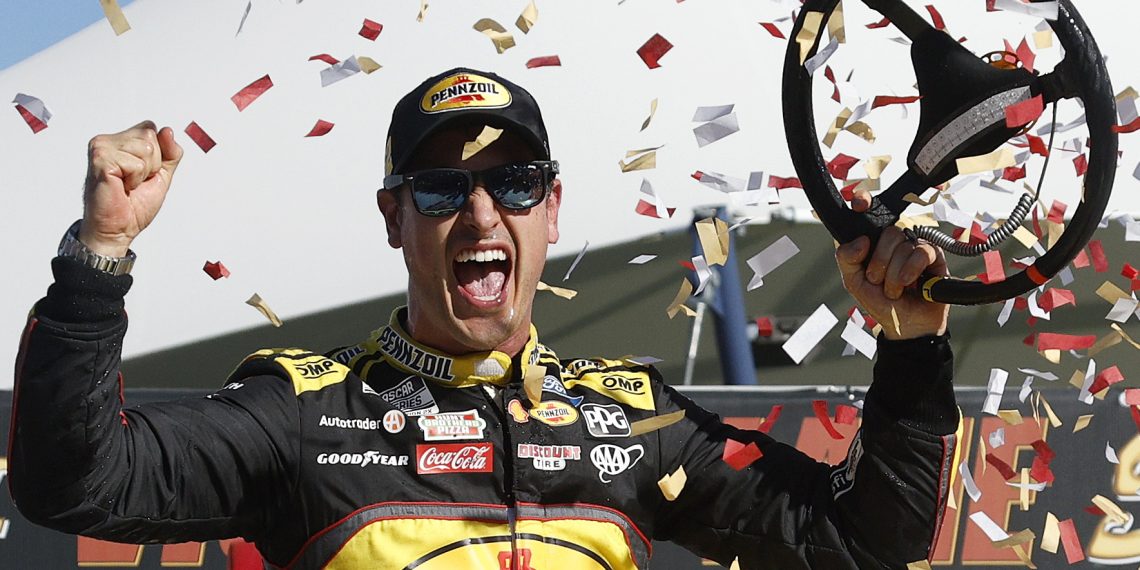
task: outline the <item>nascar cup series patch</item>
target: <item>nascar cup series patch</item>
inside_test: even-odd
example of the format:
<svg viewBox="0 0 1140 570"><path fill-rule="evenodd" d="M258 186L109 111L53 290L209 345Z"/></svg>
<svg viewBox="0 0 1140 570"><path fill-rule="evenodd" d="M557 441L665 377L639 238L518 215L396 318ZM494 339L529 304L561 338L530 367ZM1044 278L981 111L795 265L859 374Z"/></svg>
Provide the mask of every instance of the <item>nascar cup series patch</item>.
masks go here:
<svg viewBox="0 0 1140 570"><path fill-rule="evenodd" d="M464 72L452 75L443 79L431 87L421 100L420 108L423 112L431 114L470 108L501 108L509 106L513 100L511 94L503 84L478 74Z"/></svg>

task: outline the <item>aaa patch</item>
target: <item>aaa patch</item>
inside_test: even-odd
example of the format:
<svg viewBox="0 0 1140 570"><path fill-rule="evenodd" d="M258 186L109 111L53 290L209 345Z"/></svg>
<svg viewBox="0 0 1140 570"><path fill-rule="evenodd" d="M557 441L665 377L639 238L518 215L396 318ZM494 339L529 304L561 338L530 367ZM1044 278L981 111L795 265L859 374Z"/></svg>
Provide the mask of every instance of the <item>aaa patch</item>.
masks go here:
<svg viewBox="0 0 1140 570"><path fill-rule="evenodd" d="M512 101L512 95L503 84L478 74L464 72L452 75L441 80L430 88L421 100L420 108L423 112L431 114L470 108L501 108L509 106Z"/></svg>

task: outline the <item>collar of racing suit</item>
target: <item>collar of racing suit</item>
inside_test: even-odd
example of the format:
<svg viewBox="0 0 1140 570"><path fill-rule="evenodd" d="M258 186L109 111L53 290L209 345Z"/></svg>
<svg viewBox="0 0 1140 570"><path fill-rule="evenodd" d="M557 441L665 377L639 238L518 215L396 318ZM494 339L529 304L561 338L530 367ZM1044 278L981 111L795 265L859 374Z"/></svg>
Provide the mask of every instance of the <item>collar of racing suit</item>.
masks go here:
<svg viewBox="0 0 1140 570"><path fill-rule="evenodd" d="M536 328L531 323L529 338L517 359L503 352L489 351L455 355L445 353L419 343L409 335L404 326L407 310L406 306L394 309L387 325L373 333L364 347L367 352L379 352L388 363L397 368L449 387L466 387L488 383L504 386L513 379L520 380L524 378L528 367L537 362L541 352Z"/></svg>

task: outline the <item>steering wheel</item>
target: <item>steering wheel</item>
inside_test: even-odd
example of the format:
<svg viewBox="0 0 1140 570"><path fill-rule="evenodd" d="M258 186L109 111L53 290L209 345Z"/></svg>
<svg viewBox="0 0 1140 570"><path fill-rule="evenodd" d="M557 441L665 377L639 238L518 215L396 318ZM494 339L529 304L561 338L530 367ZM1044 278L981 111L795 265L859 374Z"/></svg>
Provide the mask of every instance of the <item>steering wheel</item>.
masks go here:
<svg viewBox="0 0 1140 570"><path fill-rule="evenodd" d="M843 244L865 234L875 241L883 229L896 223L909 204L903 197L910 193L917 195L958 175L955 159L989 153L1020 133L1021 128L1006 127L1004 108L1041 94L1045 106L1066 98L1079 98L1085 106L1090 151L1082 199L1064 232L1053 246L1026 269L999 282L987 283L926 275L918 279L923 297L931 302L972 305L1004 301L1042 285L1059 272L1083 249L1096 229L1110 197L1116 167L1118 140L1112 129L1116 116L1114 94L1102 55L1087 26L1069 0L1059 0L1058 20L1049 22L1066 55L1050 74L1038 75L1021 68L1002 69L985 62L943 32L933 27L901 0L862 0L886 17L910 39L912 60L920 94L921 118L907 158L907 171L873 199L865 214L850 209L832 181L818 142L812 102L812 77L801 63L797 38L809 12L823 13L822 31L839 0L806 0L794 25L786 54L783 75L783 117L791 158L811 204L832 236ZM1004 227L995 230L985 245L963 255L978 255L1013 232L1030 209L1033 197L1025 195ZM824 34L818 32L811 53L816 51Z"/></svg>

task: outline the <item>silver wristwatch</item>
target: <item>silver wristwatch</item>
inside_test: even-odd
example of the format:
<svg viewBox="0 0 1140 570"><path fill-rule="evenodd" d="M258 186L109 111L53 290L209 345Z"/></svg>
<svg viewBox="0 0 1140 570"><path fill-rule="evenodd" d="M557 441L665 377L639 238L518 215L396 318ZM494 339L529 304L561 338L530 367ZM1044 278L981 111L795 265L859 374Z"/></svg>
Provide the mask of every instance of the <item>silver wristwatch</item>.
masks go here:
<svg viewBox="0 0 1140 570"><path fill-rule="evenodd" d="M136 254L129 249L125 257L112 257L99 254L91 250L79 240L79 231L82 220L78 220L67 230L60 243L57 254L58 256L72 258L89 267L117 276L129 274L136 260Z"/></svg>

